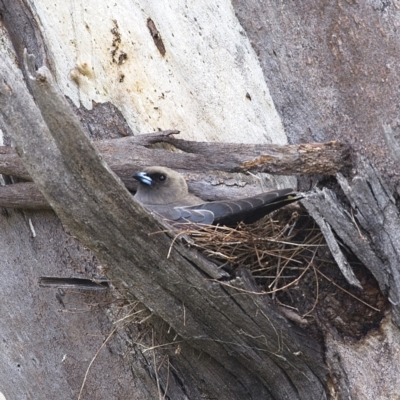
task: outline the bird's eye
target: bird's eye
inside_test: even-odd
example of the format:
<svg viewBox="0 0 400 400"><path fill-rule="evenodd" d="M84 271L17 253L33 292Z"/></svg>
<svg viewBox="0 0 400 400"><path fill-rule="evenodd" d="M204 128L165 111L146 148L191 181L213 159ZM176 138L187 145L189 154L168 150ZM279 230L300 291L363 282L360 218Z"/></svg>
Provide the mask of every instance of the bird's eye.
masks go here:
<svg viewBox="0 0 400 400"><path fill-rule="evenodd" d="M166 180L166 176L164 175L160 175L158 179L160 180L158 181L165 181Z"/></svg>

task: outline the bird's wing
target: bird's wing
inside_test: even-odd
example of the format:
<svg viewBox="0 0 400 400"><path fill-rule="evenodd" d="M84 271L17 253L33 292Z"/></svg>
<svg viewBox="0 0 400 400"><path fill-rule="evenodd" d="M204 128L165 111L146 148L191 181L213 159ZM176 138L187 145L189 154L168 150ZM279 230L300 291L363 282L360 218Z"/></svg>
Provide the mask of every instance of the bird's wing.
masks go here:
<svg viewBox="0 0 400 400"><path fill-rule="evenodd" d="M242 221L246 223L251 223L280 208L287 204L297 201L302 198L291 189L283 189L262 193L255 196L236 200L208 202L190 206L179 207L163 206L153 206L149 208L171 222L179 224L191 223L202 224L213 224L234 225Z"/></svg>
<svg viewBox="0 0 400 400"><path fill-rule="evenodd" d="M295 202L302 198L295 193L292 189L283 189L263 193L250 197L241 199L225 201L216 201L188 207L185 207L186 210L207 211L211 211L214 215L213 224L234 225L242 221L246 223L252 223L266 215L288 204Z"/></svg>
<svg viewBox="0 0 400 400"><path fill-rule="evenodd" d="M209 225L213 224L214 218L214 213L209 210L195 209L195 206L187 207L156 206L147 206L150 210L161 216L162 218L166 220L172 225L178 224L179 226L187 224L188 225L193 224L204 224Z"/></svg>

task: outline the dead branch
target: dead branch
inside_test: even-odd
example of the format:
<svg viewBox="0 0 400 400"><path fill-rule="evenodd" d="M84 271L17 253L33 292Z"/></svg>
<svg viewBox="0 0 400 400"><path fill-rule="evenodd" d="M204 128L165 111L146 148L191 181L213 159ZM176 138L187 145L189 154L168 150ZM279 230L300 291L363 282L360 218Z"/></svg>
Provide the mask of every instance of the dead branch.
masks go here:
<svg viewBox="0 0 400 400"><path fill-rule="evenodd" d="M163 159L163 165L179 170L190 172L207 172L217 170L230 173L241 172L263 172L277 175L308 174L322 174L331 175L341 171L346 171L350 165L349 148L338 141L292 145L216 143L188 141L174 138L170 135L179 133L178 131L161 132L109 140L104 140L93 143L114 172L124 180L128 182L132 172L149 165L158 165ZM14 149L3 146L0 149L0 173L30 179L30 177ZM183 152L177 152L160 149L148 148L155 143L167 143Z"/></svg>
<svg viewBox="0 0 400 400"><path fill-rule="evenodd" d="M94 143L108 165L121 179L129 190L135 190L137 183L132 177L133 172L139 170L145 166L162 164L186 173L191 191L202 198L206 192L208 201L231 197L243 197L253 195L260 192L260 188L251 177L239 173L248 171L281 174L311 173L330 174L349 169L349 148L338 142L315 143L296 145L264 145L198 142L176 139L170 136L180 131L164 131L155 133L102 141ZM0 206L24 208L49 208L43 196L31 186L20 185L12 190L16 197L16 201L11 203L10 190L0 189ZM0 173L30 180L31 179L15 149L5 146L0 146ZM159 142L172 145L181 152L150 148L148 147ZM31 198L36 199L32 203Z"/></svg>
<svg viewBox="0 0 400 400"><path fill-rule="evenodd" d="M20 183L3 186L0 186L0 207L9 208L18 208L41 209L51 209L50 205L34 183L30 182L25 183Z"/></svg>
<svg viewBox="0 0 400 400"><path fill-rule="evenodd" d="M37 72L34 67L34 57L28 57L34 103L15 67L6 61L0 65L3 70L0 91L0 106L2 121L8 132L13 132L13 138L29 173L61 220L81 242L91 249L102 263L107 266L110 279L144 304L166 322L190 347L208 355L200 359L196 355L196 370L192 369L191 373L201 376L212 368L231 390L232 398L257 397L289 397L293 399L326 398L325 386L326 374L320 345L287 321L267 302L250 296L236 296L233 285L241 285L250 292L258 290L250 278L237 276L229 292L206 272L212 269L218 276L218 268L199 254L176 243L167 259L171 240L168 234L148 235L152 232L163 230L163 226L139 205L110 170L90 143L64 97L58 90L48 70L43 67ZM175 362L184 364L185 357L178 357ZM196 352L188 350L186 357L192 357Z"/></svg>

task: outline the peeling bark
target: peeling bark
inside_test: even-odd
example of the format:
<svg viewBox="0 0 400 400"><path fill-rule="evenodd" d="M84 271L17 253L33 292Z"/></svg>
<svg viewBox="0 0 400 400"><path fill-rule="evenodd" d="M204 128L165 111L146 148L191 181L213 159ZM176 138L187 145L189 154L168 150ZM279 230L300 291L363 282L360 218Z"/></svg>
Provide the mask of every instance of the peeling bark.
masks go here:
<svg viewBox="0 0 400 400"><path fill-rule="evenodd" d="M347 210L330 189L317 190L315 196L310 196L305 203L308 210L320 225L328 224L345 245L349 247L358 258L372 273L379 284L382 292L389 294L389 299L393 307L393 322L400 328L400 272L399 268L400 262L400 214L397 208L393 197L377 171L366 159L360 158L358 173L351 179L347 179L339 173L338 181L351 205L352 210Z"/></svg>

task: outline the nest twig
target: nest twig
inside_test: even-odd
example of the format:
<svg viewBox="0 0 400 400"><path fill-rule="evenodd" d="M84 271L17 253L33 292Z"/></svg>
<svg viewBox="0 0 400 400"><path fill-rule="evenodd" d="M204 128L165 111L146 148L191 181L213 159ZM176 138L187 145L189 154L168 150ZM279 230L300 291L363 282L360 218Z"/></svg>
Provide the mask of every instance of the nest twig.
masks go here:
<svg viewBox="0 0 400 400"><path fill-rule="evenodd" d="M311 217L301 212L300 206L293 205L280 210L251 225L240 224L236 227L216 226L205 225L192 229L190 223L175 239L184 234L191 238L190 246L198 249L222 268L232 273L241 266L249 269L265 294L269 294L273 297L283 294L275 299L284 307L294 308L286 302L291 295L289 289L297 287L310 271L316 288L310 294L313 298L311 307L304 315L310 314L315 308L318 302L319 292L319 283L318 276L323 277L339 289L356 299L375 311L379 310L347 291L320 272L322 267L335 264L324 238L318 226ZM297 302L289 301L294 306Z"/></svg>
<svg viewBox="0 0 400 400"><path fill-rule="evenodd" d="M194 240L189 244L199 249L209 258L219 264L221 268L225 268L232 271L240 267L245 267L252 271L254 277L261 282L267 291L272 293L286 288L298 280L316 260L315 255L319 248L326 246L322 235L318 228L308 219L303 218L298 212L290 208L268 216L252 225L240 224L234 228L223 226L203 226L201 230L188 230L184 231Z"/></svg>

